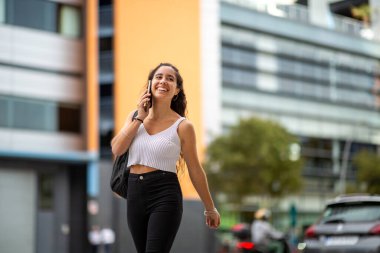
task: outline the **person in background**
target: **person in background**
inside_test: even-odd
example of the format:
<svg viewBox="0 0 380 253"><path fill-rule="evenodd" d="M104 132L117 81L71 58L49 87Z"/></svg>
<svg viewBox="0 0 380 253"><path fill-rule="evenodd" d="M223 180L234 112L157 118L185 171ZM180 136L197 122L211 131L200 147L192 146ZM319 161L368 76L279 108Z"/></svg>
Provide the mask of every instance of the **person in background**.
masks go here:
<svg viewBox="0 0 380 253"><path fill-rule="evenodd" d="M255 244L255 248L265 253L272 252L278 253L282 253L284 249L283 244L279 241L284 238L284 234L277 230L273 228L269 222L269 219L271 214L269 210L265 209L259 209L255 214L255 220L252 222L251 229L252 242Z"/></svg>
<svg viewBox="0 0 380 253"><path fill-rule="evenodd" d="M102 239L100 231L100 227L96 225L92 226L88 236L89 242L90 242L91 250L92 253L98 253L99 248L102 242Z"/></svg>
<svg viewBox="0 0 380 253"><path fill-rule="evenodd" d="M111 253L112 245L115 241L115 234L113 230L109 228L103 228L101 231L101 235L102 243L104 247L104 253Z"/></svg>
<svg viewBox="0 0 380 253"><path fill-rule="evenodd" d="M170 251L181 222L183 209L182 193L176 172L183 172L185 162L192 182L204 205L205 224L211 228L217 228L220 224L220 216L215 206L210 194L206 176L198 158L196 144L196 137L193 124L185 116L187 103L182 78L177 68L169 63L161 63L149 73L144 94L140 97L136 110L131 111L124 126L111 141L112 151L115 156L123 155L129 147L128 167L130 167L130 173L128 182L127 219L129 228L138 253L155 252L166 253ZM132 116L137 111L137 116Z"/></svg>

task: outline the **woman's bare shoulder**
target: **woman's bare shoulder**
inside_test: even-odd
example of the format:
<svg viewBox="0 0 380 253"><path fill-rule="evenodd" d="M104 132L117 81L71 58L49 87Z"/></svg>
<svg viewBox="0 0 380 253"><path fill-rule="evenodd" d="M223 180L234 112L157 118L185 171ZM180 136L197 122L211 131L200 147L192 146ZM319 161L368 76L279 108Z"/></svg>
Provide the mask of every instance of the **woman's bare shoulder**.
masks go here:
<svg viewBox="0 0 380 253"><path fill-rule="evenodd" d="M194 127L193 123L189 120L185 118L185 119L181 121L178 128L178 132L181 138L182 136L185 137L190 135L188 134L194 134Z"/></svg>

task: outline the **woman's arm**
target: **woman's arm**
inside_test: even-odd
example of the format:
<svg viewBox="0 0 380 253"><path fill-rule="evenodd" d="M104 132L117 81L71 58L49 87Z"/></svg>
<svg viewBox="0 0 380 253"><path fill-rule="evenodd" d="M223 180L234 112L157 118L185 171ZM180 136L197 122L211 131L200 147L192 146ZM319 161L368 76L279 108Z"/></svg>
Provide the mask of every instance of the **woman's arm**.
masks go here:
<svg viewBox="0 0 380 253"><path fill-rule="evenodd" d="M128 116L126 121L124 125L117 135L111 140L112 153L117 156L119 156L126 152L138 130L139 127L143 120L148 116L149 110L144 110L144 104L150 101L151 95L145 92L141 97L139 102L137 106L138 106L137 111L137 118L140 120L134 120L132 119L136 111L131 112Z"/></svg>
<svg viewBox="0 0 380 253"><path fill-rule="evenodd" d="M132 111L128 116L123 127L122 128L118 133L112 140L111 142L112 152L114 155L119 156L123 154L129 147L133 139L137 132L138 128L141 123L140 121L132 119L135 112L136 111Z"/></svg>
<svg viewBox="0 0 380 253"><path fill-rule="evenodd" d="M206 212L205 211L207 225L214 228L218 227L220 223L220 217L214 205L209 189L206 175L199 161L197 153L196 144L196 137L193 125L187 120L184 120L179 126L178 132L180 137L181 141L182 150L186 164L187 165L191 181L199 195L204 205Z"/></svg>

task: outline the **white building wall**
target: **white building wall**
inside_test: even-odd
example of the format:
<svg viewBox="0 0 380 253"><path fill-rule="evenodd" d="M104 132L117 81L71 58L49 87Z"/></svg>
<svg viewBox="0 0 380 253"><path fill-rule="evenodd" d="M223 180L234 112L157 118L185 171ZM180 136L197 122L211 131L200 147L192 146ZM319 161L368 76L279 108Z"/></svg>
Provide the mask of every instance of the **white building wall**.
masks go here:
<svg viewBox="0 0 380 253"><path fill-rule="evenodd" d="M0 207L0 222L2 231L0 238L0 252L5 253L14 253L18 252L27 253L35 253L36 212L37 207L36 204L37 182L36 173L32 171L24 171L12 169L1 168L0 173L0 198L1 202Z"/></svg>
<svg viewBox="0 0 380 253"><path fill-rule="evenodd" d="M220 134L221 130L221 66L220 53L221 55L220 34L219 0L202 0L201 4L201 68L202 94L203 118L205 133L205 138L206 144L211 140L213 136Z"/></svg>
<svg viewBox="0 0 380 253"><path fill-rule="evenodd" d="M62 133L58 133L38 131L30 131L26 130L14 129L0 128L0 150L24 152L38 153L42 152L47 154L56 153L61 153L76 152L83 151L84 147L84 142L79 134Z"/></svg>
<svg viewBox="0 0 380 253"><path fill-rule="evenodd" d="M0 66L0 94L14 96L31 98L51 101L60 102L64 102L80 104L84 99L84 89L83 85L84 83L82 78L59 74L19 68L16 67Z"/></svg>
<svg viewBox="0 0 380 253"><path fill-rule="evenodd" d="M373 35L376 40L380 41L380 0L370 0L369 3L371 7L371 27Z"/></svg>
<svg viewBox="0 0 380 253"><path fill-rule="evenodd" d="M44 69L45 70L78 73L82 73L84 67L83 60L83 44L81 40L62 37L58 34L37 30L2 24L0 27L0 62L13 65Z"/></svg>
<svg viewBox="0 0 380 253"><path fill-rule="evenodd" d="M45 101L52 104L56 103L79 104L83 103L85 96L84 80L82 76L84 68L83 40L67 38L50 32L16 26L0 24L0 62L4 64L0 65L0 95L16 97L21 100L25 98ZM84 141L80 134L43 131L32 131L20 129L0 128L0 151L61 153L83 151ZM57 120L52 113L51 117L53 121ZM36 121L40 118L36 114ZM58 122L50 122L54 125Z"/></svg>

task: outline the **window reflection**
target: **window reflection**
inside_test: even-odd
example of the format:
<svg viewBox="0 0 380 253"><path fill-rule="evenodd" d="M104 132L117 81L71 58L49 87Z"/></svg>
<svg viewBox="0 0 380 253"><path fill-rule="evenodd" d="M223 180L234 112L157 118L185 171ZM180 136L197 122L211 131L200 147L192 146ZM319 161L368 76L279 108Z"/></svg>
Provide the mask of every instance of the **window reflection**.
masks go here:
<svg viewBox="0 0 380 253"><path fill-rule="evenodd" d="M58 32L63 35L65 36L72 37L77 38L75 37L80 37L81 33L81 13L80 8L73 6L65 5L61 4L58 6L59 10L58 17L59 15L58 28Z"/></svg>

